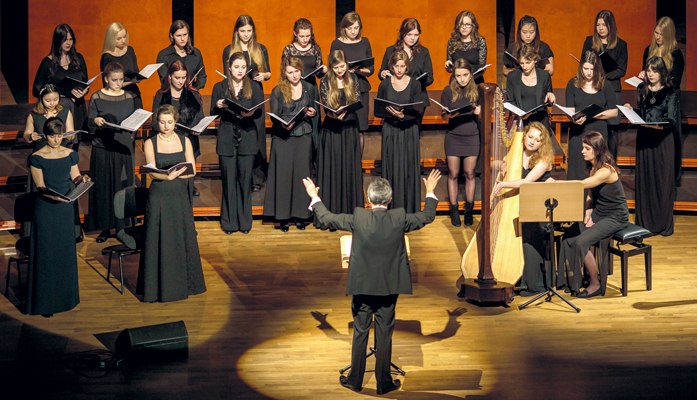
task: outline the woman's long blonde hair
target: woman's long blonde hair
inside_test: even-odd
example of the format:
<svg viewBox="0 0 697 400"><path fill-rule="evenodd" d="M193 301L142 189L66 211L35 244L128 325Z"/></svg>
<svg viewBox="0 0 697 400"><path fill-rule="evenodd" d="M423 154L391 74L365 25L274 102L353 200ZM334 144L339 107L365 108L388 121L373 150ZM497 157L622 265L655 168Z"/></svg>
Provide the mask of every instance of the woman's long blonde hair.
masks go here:
<svg viewBox="0 0 697 400"><path fill-rule="evenodd" d="M550 165L553 165L554 151L552 144L550 135L547 129L541 122L536 121L527 125L525 128L522 140L525 141L528 133L531 129L537 129L540 133L541 144L537 151L532 155L529 161L528 168L531 169L535 167L539 162L543 161Z"/></svg>
<svg viewBox="0 0 697 400"><path fill-rule="evenodd" d="M677 43L675 35L675 27L674 23L670 17L664 16L658 20L655 26L660 28L663 38L663 42L661 54L661 58L664 60L666 67L669 71L672 70L673 64L673 58L672 53L677 47ZM653 36L652 42L649 48L649 53L647 59L659 55L659 47L656 42L655 34Z"/></svg>
<svg viewBox="0 0 697 400"><path fill-rule="evenodd" d="M112 22L107 28L105 35L103 47L101 54L116 50L115 49L115 42L117 34L122 31L126 31L126 44L128 45L129 41L129 37L128 32L124 25L119 22Z"/></svg>
<svg viewBox="0 0 697 400"><path fill-rule="evenodd" d="M334 66L343 62L347 64L347 69L343 78L343 91L346 97L347 104L351 104L357 101L357 96L354 79L348 69L348 62L343 51L339 50L333 50L328 56L328 72L327 77L329 88L329 92L327 102L329 107L336 109L340 103L340 95L337 83L338 78L333 70Z"/></svg>
<svg viewBox="0 0 697 400"><path fill-rule="evenodd" d="M239 37L238 30L242 27L248 25L252 26L252 35L247 44L248 52L251 59L257 66L258 72L269 72L265 70L266 60L259 44L257 41L256 30L252 17L248 15L240 15L236 21L232 39L232 48L230 53L243 52L241 39Z"/></svg>

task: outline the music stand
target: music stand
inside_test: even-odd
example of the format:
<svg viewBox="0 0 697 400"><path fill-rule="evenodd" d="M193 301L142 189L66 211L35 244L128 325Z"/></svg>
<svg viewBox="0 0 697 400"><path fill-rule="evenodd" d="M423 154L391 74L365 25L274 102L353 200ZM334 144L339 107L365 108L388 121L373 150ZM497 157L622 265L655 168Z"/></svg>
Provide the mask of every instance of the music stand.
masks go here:
<svg viewBox="0 0 697 400"><path fill-rule="evenodd" d="M555 271L554 230L555 213L558 220L563 221L583 221L584 203L584 192L583 183L579 181L563 181L561 182L539 183L524 183L520 185L519 194L519 222L548 222L549 232L548 259L550 263L550 274ZM546 301L551 301L553 294L557 296L579 313L581 310L557 292L554 288L554 282L549 283L547 267L544 267L544 280L546 291L538 295L517 308L521 310L542 297L547 296Z"/></svg>

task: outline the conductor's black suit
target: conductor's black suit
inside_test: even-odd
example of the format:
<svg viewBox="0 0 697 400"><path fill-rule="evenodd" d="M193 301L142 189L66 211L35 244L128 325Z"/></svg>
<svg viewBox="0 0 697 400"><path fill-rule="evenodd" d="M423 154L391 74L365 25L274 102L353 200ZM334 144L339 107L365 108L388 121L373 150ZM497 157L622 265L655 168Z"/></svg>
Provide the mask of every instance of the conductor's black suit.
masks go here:
<svg viewBox="0 0 697 400"><path fill-rule="evenodd" d="M378 391L392 384L390 369L392 341L391 340L395 322L395 305L399 294L412 294L412 288L409 264L403 233L418 229L433 221L435 217L437 200L429 195L426 200L424 211L411 214L406 214L403 208L388 210L377 206L372 209L356 208L353 214L333 214L328 211L322 202L313 203L313 209L321 224L330 228L349 231L353 233L351 255L349 264L346 294L353 295L352 308L354 319L354 330L351 369L346 382L356 389L361 389L365 370L368 335L374 314L375 318L376 364L375 371Z"/></svg>

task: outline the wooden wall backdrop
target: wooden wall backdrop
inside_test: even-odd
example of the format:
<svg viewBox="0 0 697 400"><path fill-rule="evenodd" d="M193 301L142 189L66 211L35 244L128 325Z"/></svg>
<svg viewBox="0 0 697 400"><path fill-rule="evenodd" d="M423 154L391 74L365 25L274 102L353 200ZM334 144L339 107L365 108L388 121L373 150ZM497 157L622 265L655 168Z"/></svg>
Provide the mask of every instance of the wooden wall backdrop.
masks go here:
<svg viewBox="0 0 697 400"><path fill-rule="evenodd" d="M372 0L356 0L356 11L360 14L363 25L363 35L370 40L376 65L376 73L370 79L373 91L377 91L379 81L377 71L382 61L385 49L395 43L401 23L405 18L413 17L419 21L422 31L420 38L421 44L428 48L432 59L434 70L434 82L429 88L435 90L442 90L449 83L449 75L445 70L446 52L447 42L451 34L456 16L462 11L466 9L473 12L479 25L480 34L486 38L488 51L487 62L493 65L487 69L484 77L487 82L496 82L497 61L496 8L496 1L462 3L451 0L416 0L400 3L398 7L389 7L383 2Z"/></svg>
<svg viewBox="0 0 697 400"><path fill-rule="evenodd" d="M43 58L50 53L53 30L61 23L68 23L75 33L77 41L76 48L85 58L90 79L100 71L99 66L106 28L111 22L118 21L125 25L129 33L130 44L134 49L138 58L139 68L156 61L157 52L169 45L168 33L171 22L171 0L121 0L116 8L111 3L86 0L71 0L68 7L65 2L49 2L37 0L29 0L29 19L30 23L29 36L29 90L30 94L36 72ZM152 104L152 97L159 86L156 73L153 77L139 84L143 99L144 107L149 110ZM87 97L103 86L98 82L94 82Z"/></svg>
<svg viewBox="0 0 697 400"><path fill-rule="evenodd" d="M595 17L599 11L606 9L611 10L615 17L620 38L627 42L628 52L628 70L624 79L637 75L641 71L643 51L651 43L653 28L656 21L656 0L595 0L562 2L555 0L516 0L515 27L522 16L531 15L537 19L541 34L541 39L548 43L554 53L555 72L552 78L554 88L565 88L568 80L574 76L579 64L569 56L570 52L579 59L585 38L593 34ZM635 89L630 85L623 83L623 89Z"/></svg>
<svg viewBox="0 0 697 400"><path fill-rule="evenodd" d="M234 24L239 15L246 14L253 18L257 32L257 40L268 48L272 78L264 84L264 93L270 93L277 83L283 48L291 42L293 35L293 23L300 18L306 18L311 21L316 40L323 52L323 62L326 63L326 57L335 34L335 6L333 1L309 0L292 7L287 2L280 0L271 0L259 2L222 2L210 0L196 0L194 3L195 45L203 52L208 78L207 86L200 92L205 95L210 95L214 84L223 79L214 71L217 70L223 73L222 54L224 48L232 42Z"/></svg>
<svg viewBox="0 0 697 400"><path fill-rule="evenodd" d="M692 21L688 16L688 22L686 25L687 35L687 54L685 54L686 62L685 74L683 79L686 79L686 90L697 90L697 68L694 67L697 66L697 24L694 23L694 16L697 15L697 0L687 0L686 15L693 17Z"/></svg>

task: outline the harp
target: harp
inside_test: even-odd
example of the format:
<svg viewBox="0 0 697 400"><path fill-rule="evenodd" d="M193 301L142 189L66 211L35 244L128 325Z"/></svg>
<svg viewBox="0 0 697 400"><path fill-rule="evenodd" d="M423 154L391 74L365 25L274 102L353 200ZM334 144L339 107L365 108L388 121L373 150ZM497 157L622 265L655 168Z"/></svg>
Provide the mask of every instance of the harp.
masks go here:
<svg viewBox="0 0 697 400"><path fill-rule="evenodd" d="M482 167L481 182L482 203L480 223L462 258L461 266L464 282L458 296L481 302L500 302L511 303L513 296L513 286L522 275L524 263L522 241L518 227L519 204L518 199L518 190L504 189L495 197L491 196L498 177L505 175L505 180L520 179L522 172L522 130L515 125L511 129L507 129L504 118L503 93L499 87L490 83L479 84L478 92L482 107L481 118Z"/></svg>

